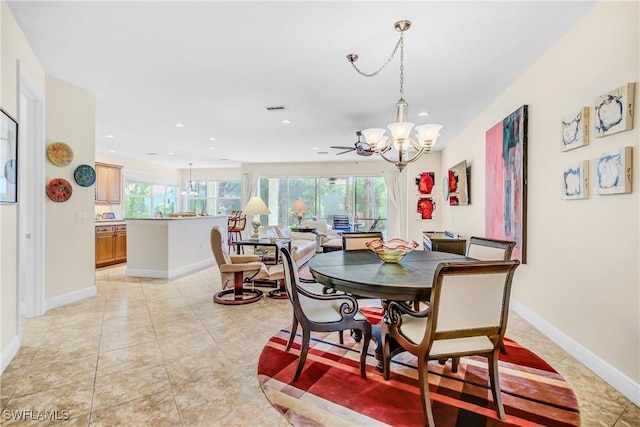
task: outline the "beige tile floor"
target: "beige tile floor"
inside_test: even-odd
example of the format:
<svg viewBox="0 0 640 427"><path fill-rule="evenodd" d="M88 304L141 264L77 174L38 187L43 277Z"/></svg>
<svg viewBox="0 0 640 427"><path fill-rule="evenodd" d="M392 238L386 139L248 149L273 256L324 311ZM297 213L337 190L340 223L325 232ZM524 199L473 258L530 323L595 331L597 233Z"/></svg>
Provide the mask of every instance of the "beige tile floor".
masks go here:
<svg viewBox="0 0 640 427"><path fill-rule="evenodd" d="M284 426L289 424L272 407L261 391L256 374L258 356L269 337L290 322L291 309L287 300L266 299L261 302L243 306L223 306L212 303L212 293L221 288L217 268L210 268L172 281L131 278L124 277L124 266L97 270L98 296L50 311L44 316L27 320L22 328L22 348L0 378L0 421L5 425L47 425L42 421L17 421L11 418L12 411L32 410L35 418L37 409L57 410L60 419L69 411L70 419L63 423L74 426L138 425L143 426ZM579 399L583 426L640 426L640 410L627 399L542 335L516 314L511 314L507 335L532 349L556 368L573 387Z"/></svg>

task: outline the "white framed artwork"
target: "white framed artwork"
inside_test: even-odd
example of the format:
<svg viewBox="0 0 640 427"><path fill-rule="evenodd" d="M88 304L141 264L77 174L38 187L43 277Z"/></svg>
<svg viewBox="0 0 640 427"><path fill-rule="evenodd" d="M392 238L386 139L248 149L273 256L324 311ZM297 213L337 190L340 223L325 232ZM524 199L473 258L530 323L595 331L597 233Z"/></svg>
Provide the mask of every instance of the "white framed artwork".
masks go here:
<svg viewBox="0 0 640 427"><path fill-rule="evenodd" d="M589 141L589 107L584 107L577 111L576 111L562 118L562 144L561 151L566 151L588 145Z"/></svg>
<svg viewBox="0 0 640 427"><path fill-rule="evenodd" d="M628 83L600 96L595 99L594 112L594 131L595 137L601 137L632 129L633 125L634 95L635 83Z"/></svg>
<svg viewBox="0 0 640 427"><path fill-rule="evenodd" d="M602 154L600 157L594 159L593 169L594 191L597 194L623 194L632 192L632 147L628 146L612 152Z"/></svg>
<svg viewBox="0 0 640 427"><path fill-rule="evenodd" d="M581 199L585 199L589 197L589 187L588 183L589 171L589 160L584 160L565 166L562 172L561 181L561 190L562 198L568 200Z"/></svg>

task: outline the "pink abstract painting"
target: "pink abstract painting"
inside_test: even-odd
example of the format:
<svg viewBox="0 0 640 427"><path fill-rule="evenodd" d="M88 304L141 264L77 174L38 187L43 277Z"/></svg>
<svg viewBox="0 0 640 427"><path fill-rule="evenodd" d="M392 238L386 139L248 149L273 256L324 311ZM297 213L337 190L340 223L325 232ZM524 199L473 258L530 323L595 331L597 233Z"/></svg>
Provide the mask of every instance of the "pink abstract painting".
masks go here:
<svg viewBox="0 0 640 427"><path fill-rule="evenodd" d="M486 132L486 154L485 229L486 237L517 242L511 257L524 263L526 259L526 157L527 135L527 106L525 105L514 112Z"/></svg>

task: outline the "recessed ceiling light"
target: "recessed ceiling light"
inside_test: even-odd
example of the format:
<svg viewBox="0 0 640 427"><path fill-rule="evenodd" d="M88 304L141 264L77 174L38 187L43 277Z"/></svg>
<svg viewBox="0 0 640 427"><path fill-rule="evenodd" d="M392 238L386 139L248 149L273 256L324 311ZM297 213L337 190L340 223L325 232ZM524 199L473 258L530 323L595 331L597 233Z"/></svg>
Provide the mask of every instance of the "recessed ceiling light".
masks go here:
<svg viewBox="0 0 640 427"><path fill-rule="evenodd" d="M115 150L109 150L110 153L114 153L117 151Z"/></svg>
<svg viewBox="0 0 640 427"><path fill-rule="evenodd" d="M284 124L290 124L291 122L289 120L285 119L286 120L282 120L281 123Z"/></svg>
<svg viewBox="0 0 640 427"><path fill-rule="evenodd" d="M317 151L319 150L319 147L313 147L312 150Z"/></svg>
<svg viewBox="0 0 640 427"><path fill-rule="evenodd" d="M179 127L184 127L184 124L180 123L178 123L174 126Z"/></svg>
<svg viewBox="0 0 640 427"><path fill-rule="evenodd" d="M417 115L420 117L424 117L429 116L430 113L428 112L422 112Z"/></svg>
<svg viewBox="0 0 640 427"><path fill-rule="evenodd" d="M168 155L174 155L174 152L168 152Z"/></svg>
<svg viewBox="0 0 640 427"><path fill-rule="evenodd" d="M216 141L216 138L212 137L208 139L211 141Z"/></svg>
<svg viewBox="0 0 640 427"><path fill-rule="evenodd" d="M210 150L214 150L217 148L213 147L209 147Z"/></svg>
<svg viewBox="0 0 640 427"><path fill-rule="evenodd" d="M105 136L107 137L105 138L114 138L114 136L110 134Z"/></svg>

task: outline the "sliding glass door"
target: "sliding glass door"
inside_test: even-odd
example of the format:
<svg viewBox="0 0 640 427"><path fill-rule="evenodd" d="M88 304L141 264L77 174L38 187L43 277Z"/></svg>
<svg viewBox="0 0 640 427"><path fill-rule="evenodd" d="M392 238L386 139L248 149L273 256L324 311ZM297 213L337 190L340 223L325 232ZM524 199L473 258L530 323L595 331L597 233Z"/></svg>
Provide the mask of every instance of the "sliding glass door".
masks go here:
<svg viewBox="0 0 640 427"><path fill-rule="evenodd" d="M303 215L305 220L314 219L321 219L332 225L333 215L347 215L352 223L359 225L359 230L368 230L373 224L375 220L379 219L376 229L380 231L386 231L387 207L387 188L383 177L298 177L292 178L284 177L260 178L258 188L259 194L267 204L272 214L263 216L260 221L264 224L283 224L292 225L297 222L296 213L291 211L294 202L299 199L304 202L308 210Z"/></svg>

